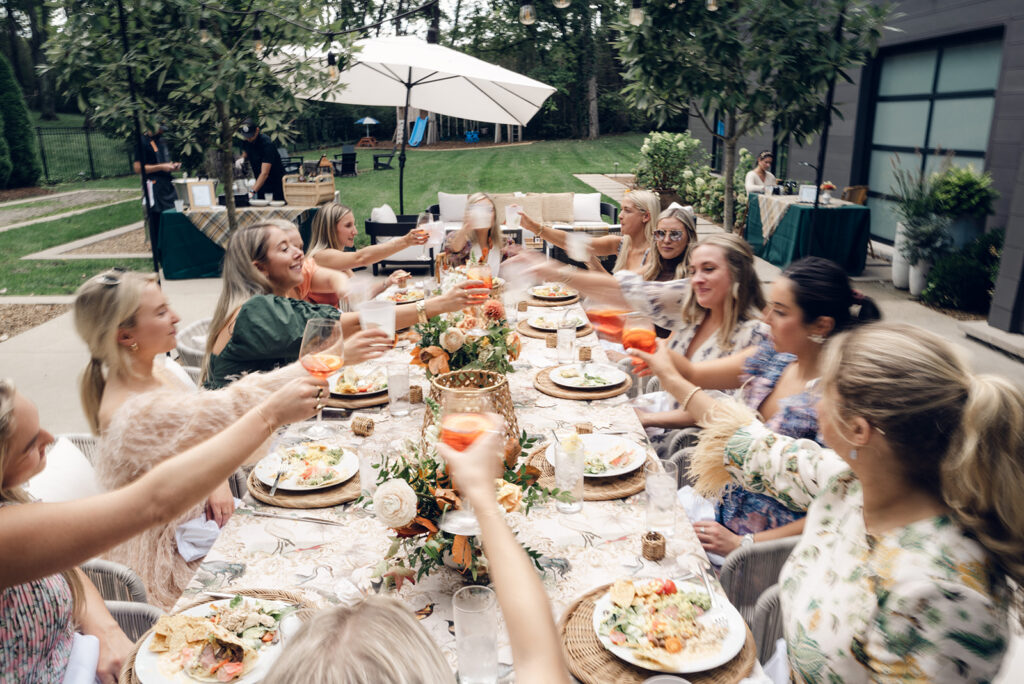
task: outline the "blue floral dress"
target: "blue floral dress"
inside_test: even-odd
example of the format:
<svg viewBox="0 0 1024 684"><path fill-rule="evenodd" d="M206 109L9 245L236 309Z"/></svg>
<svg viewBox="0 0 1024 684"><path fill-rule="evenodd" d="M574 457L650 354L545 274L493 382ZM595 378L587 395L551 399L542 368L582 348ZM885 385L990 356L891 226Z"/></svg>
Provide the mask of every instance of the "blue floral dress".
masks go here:
<svg viewBox="0 0 1024 684"><path fill-rule="evenodd" d="M802 513L793 511L772 498L737 487L730 487L724 494L717 515L717 521L739 535L776 528L803 517ZM784 370L797 358L793 354L777 352L770 337L760 341L757 351L746 363L744 369L745 384L738 399L753 410L757 410L773 390ZM808 439L821 443L818 430L817 403L820 396L815 382L801 393L780 399L776 413L766 423L767 428L778 434L798 439Z"/></svg>

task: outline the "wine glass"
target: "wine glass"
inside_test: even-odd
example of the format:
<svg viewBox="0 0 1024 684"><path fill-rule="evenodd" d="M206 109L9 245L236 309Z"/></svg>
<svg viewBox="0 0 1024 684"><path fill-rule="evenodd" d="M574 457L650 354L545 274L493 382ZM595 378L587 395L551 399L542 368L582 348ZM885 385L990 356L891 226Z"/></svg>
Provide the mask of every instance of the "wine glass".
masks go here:
<svg viewBox="0 0 1024 684"><path fill-rule="evenodd" d="M479 300L479 304L473 307L473 313L478 322L482 322L483 316L482 310L480 305L488 298L493 284L493 277L491 267L485 263L471 264L467 269L466 275L468 280L482 281L483 285L473 289L473 297ZM480 323L468 332L477 336L485 336L487 332Z"/></svg>
<svg viewBox="0 0 1024 684"><path fill-rule="evenodd" d="M444 389L441 399L441 421L440 440L454 450L463 451L470 447L477 439L488 431L494 429L492 420L487 414L493 412L494 407L488 391L475 389ZM480 534L479 524L468 498L462 498L461 509L445 511L439 526L443 531L453 534L471 536Z"/></svg>
<svg viewBox="0 0 1024 684"><path fill-rule="evenodd" d="M654 324L650 316L639 312L631 312L624 315L623 319L622 338L623 349L627 352L631 348L636 349L649 353L654 353L657 349L657 338ZM631 371L634 381L633 387L635 392L629 403L633 407L642 410L650 410L653 405L651 397L645 395L641 390L640 378L635 372L647 366L638 367L634 366Z"/></svg>
<svg viewBox="0 0 1024 684"><path fill-rule="evenodd" d="M339 319L313 318L306 322L299 354L300 363L311 375L324 380L343 366L343 329ZM334 431L323 424L322 417L323 400L321 400L315 424L305 431L304 435L312 439L321 440L333 435Z"/></svg>
<svg viewBox="0 0 1024 684"><path fill-rule="evenodd" d="M417 237L428 237L429 234L427 226L433 222L433 215L429 212L421 212L417 218L416 227L414 232ZM427 241L421 245L421 254L420 259L425 261L429 259L428 249L429 245Z"/></svg>

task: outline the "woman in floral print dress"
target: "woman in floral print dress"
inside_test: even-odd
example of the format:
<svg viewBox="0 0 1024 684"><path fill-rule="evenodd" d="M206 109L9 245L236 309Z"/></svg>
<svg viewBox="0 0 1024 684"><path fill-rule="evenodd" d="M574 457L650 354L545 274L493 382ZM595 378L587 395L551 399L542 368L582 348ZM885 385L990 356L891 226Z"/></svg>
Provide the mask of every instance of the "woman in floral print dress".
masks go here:
<svg viewBox="0 0 1024 684"><path fill-rule="evenodd" d="M875 323L843 334L830 344L822 363L821 432L828 447L771 433L746 407L714 400L676 372L664 351L645 358L667 375L666 387L677 396L690 397L689 408L706 426L692 466L703 494L713 495L732 482L770 496L793 509L807 511L806 530L780 574L781 605L792 678L800 682L988 682L997 675L1008 644L1010 608L1021 620L1024 595L1024 481L1024 393L1002 377L972 375L948 343L929 332L908 325Z"/></svg>

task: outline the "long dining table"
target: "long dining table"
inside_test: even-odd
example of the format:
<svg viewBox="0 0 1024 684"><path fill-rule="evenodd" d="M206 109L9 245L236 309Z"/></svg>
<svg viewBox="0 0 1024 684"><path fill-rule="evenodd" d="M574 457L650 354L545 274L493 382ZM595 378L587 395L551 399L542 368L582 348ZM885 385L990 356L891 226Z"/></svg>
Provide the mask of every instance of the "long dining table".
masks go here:
<svg viewBox="0 0 1024 684"><path fill-rule="evenodd" d="M385 592L377 575L394 535L357 501L337 507L296 511L265 505L246 494L243 506L231 517L177 604L178 609L190 604L203 592L229 592L245 589L269 588L295 591L314 604L326 607L358 599L359 595ZM643 559L640 538L645 530L644 493L623 499L584 503L580 513L562 515L551 502L533 507L528 514L510 512L506 519L520 541L543 554L543 579L556 620L581 594L620 578L667 575L676 572L685 557L705 555L683 510L677 505L675 531L668 539L666 557L658 563ZM523 337L523 352L508 377L520 431L547 436L551 430L567 430L582 422L591 424L595 433L615 431L645 446L649 454L654 453L625 394L610 399L586 401L559 399L539 392L532 383L536 372L555 363L555 349L546 349L544 340ZM454 668L456 661L451 596L467 580L456 571L445 568L391 593L412 608ZM376 425L370 437L354 436L350 424L352 416L334 422L345 442L356 451L382 449L401 439L419 440L424 420L425 404L415 404L408 416L392 416L386 405L375 412L362 408L353 415L370 415ZM577 346L591 346L594 362L608 361L594 333L578 339ZM499 637L499 661L512 662L503 625ZM411 383L430 389L422 368L410 366ZM388 361L408 360L409 350L397 348L384 358ZM296 520L299 515L318 518L335 524ZM546 311L530 309L527 316Z"/></svg>

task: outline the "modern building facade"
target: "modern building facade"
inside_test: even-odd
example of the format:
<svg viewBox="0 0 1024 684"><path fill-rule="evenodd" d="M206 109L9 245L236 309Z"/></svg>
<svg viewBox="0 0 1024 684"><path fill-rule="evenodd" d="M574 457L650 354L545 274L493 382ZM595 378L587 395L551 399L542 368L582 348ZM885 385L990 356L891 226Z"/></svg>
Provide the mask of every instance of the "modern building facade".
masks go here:
<svg viewBox="0 0 1024 684"><path fill-rule="evenodd" d="M873 238L891 242L896 231L891 202L885 197L893 183L893 163L931 173L947 162L990 171L1000 197L986 227L1006 229L1006 240L989 323L1002 330L1024 333L1024 0L905 0L895 5L895 14L882 41L877 56L861 70L854 84L838 83L834 99L845 117L832 122L823 177L839 185L868 185ZM817 143L804 147L773 143L769 126L764 132L741 143L755 153L762 149L776 149L778 175L813 180L813 170L800 162L817 163ZM700 122L693 116L689 129L712 150L712 140Z"/></svg>

